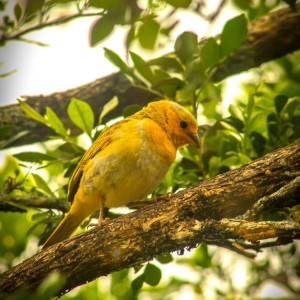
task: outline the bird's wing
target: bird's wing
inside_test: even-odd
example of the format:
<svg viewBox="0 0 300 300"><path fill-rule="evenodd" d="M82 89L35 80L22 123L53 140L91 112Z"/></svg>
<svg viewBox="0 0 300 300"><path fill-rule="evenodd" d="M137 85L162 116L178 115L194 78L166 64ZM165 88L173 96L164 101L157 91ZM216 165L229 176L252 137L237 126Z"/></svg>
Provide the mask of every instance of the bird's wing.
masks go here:
<svg viewBox="0 0 300 300"><path fill-rule="evenodd" d="M131 120L129 118L118 122L114 124L109 127L102 133L98 137L91 146L85 153L78 164L73 173L70 179L68 189L68 202L72 203L79 186L80 180L82 176L84 168L88 161L94 157L98 153L104 149L118 136L116 134L120 127L127 125L125 124Z"/></svg>

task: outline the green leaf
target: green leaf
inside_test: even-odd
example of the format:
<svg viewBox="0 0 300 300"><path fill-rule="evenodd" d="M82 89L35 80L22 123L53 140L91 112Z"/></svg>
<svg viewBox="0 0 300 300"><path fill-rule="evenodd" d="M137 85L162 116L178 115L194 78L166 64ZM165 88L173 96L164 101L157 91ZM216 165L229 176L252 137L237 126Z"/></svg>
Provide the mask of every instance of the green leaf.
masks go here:
<svg viewBox="0 0 300 300"><path fill-rule="evenodd" d="M150 83L153 84L155 83L155 78L153 72L149 66L143 58L137 54L131 51L129 52L130 56L134 64L135 69Z"/></svg>
<svg viewBox="0 0 300 300"><path fill-rule="evenodd" d="M54 131L63 136L67 136L67 131L64 126L62 122L58 116L56 114L50 107L46 107L46 119L48 123L48 126L52 128Z"/></svg>
<svg viewBox="0 0 300 300"><path fill-rule="evenodd" d="M158 58L154 59L151 60L146 63L149 66L154 66L152 65L158 66L162 69L164 70L171 71L175 71L179 73L183 71L183 68L181 64L174 55L169 55L167 56L162 56Z"/></svg>
<svg viewBox="0 0 300 300"><path fill-rule="evenodd" d="M190 3L191 5L191 0L165 0L166 2L176 8L185 8L189 7Z"/></svg>
<svg viewBox="0 0 300 300"><path fill-rule="evenodd" d="M225 24L220 37L220 42L221 56L224 57L238 48L242 43L245 39L247 34L247 20L244 14L242 14L230 20Z"/></svg>
<svg viewBox="0 0 300 300"><path fill-rule="evenodd" d="M286 106L284 110L288 115L288 116L290 119L294 117L300 109L299 105L300 103L300 97L296 97L291 99L290 100Z"/></svg>
<svg viewBox="0 0 300 300"><path fill-rule="evenodd" d="M41 212L40 211L36 213L35 213L31 216L31 220L35 222L39 222L47 218L49 218L49 212L50 214L49 210Z"/></svg>
<svg viewBox="0 0 300 300"><path fill-rule="evenodd" d="M111 50L107 48L104 48L105 56L108 60L116 66L124 73L128 75L133 76L133 72L131 68L122 60L118 54Z"/></svg>
<svg viewBox="0 0 300 300"><path fill-rule="evenodd" d="M18 2L14 7L14 15L17 22L19 22L20 19L22 15L22 8Z"/></svg>
<svg viewBox="0 0 300 300"><path fill-rule="evenodd" d="M131 287L132 289L135 293L142 288L144 281L144 276L143 274L139 276L134 279L131 283Z"/></svg>
<svg viewBox="0 0 300 300"><path fill-rule="evenodd" d="M18 159L18 160L22 161L31 162L35 162L50 161L55 160L55 158L49 155L43 153L35 152L22 152L20 153L12 155Z"/></svg>
<svg viewBox="0 0 300 300"><path fill-rule="evenodd" d="M118 106L119 102L118 97L116 96L114 97L104 105L99 117L99 123L101 124L104 117L111 111L116 107Z"/></svg>
<svg viewBox="0 0 300 300"><path fill-rule="evenodd" d="M160 28L160 26L155 20L151 19L146 19L138 30L137 37L142 47L146 49L153 49L155 45Z"/></svg>
<svg viewBox="0 0 300 300"><path fill-rule="evenodd" d="M99 8L104 8L105 10L109 10L115 7L116 7L118 0L100 0L102 1L96 0L89 0L89 6L91 6ZM71 0L73 1L75 0Z"/></svg>
<svg viewBox="0 0 300 300"><path fill-rule="evenodd" d="M137 112L141 110L143 106L134 104L133 105L129 105L124 108L123 113L124 118L125 118L132 115Z"/></svg>
<svg viewBox="0 0 300 300"><path fill-rule="evenodd" d="M257 154L258 156L262 156L264 154L265 146L267 141L266 137L265 137L260 133L256 132L252 132L250 136L251 141L253 148Z"/></svg>
<svg viewBox="0 0 300 300"><path fill-rule="evenodd" d="M236 118L242 121L244 120L244 117L242 112L240 108L241 107L239 107L235 105L231 104L229 107L229 109L228 109L232 117L233 116L235 118Z"/></svg>
<svg viewBox="0 0 300 300"><path fill-rule="evenodd" d="M49 187L45 180L39 175L34 173L31 173L32 176L34 180L36 185L39 189L43 191L47 194L53 197L57 197L55 195Z"/></svg>
<svg viewBox="0 0 300 300"><path fill-rule="evenodd" d="M154 265L155 264L148 263L144 271L144 282L145 282L151 286L155 286L160 282L162 274L161 269Z"/></svg>
<svg viewBox="0 0 300 300"><path fill-rule="evenodd" d="M162 255L156 258L157 260L158 261L162 264L167 264L173 261L173 256L170 254L165 254L167 255Z"/></svg>
<svg viewBox="0 0 300 300"><path fill-rule="evenodd" d="M84 132L86 132L91 138L92 134L92 130L94 126L94 115L92 110L89 104L84 101L74 98L72 98L68 107L67 111L70 118L74 124L78 127Z"/></svg>
<svg viewBox="0 0 300 300"><path fill-rule="evenodd" d="M38 11L41 10L45 2L45 0L36 0L34 1L26 1L25 4L25 14L26 16L30 16L34 14Z"/></svg>
<svg viewBox="0 0 300 300"><path fill-rule="evenodd" d="M258 113L253 117L249 120L248 134L249 134L254 131L258 132L259 133L263 133L266 131L267 121L267 116L265 111L261 111L263 112Z"/></svg>
<svg viewBox="0 0 300 300"><path fill-rule="evenodd" d="M220 51L219 46L214 38L208 38L205 43L201 48L200 53L201 59L204 63L207 69L219 63L220 59Z"/></svg>
<svg viewBox="0 0 300 300"><path fill-rule="evenodd" d="M209 253L208 254L208 249L207 244L203 243L201 243L201 245L197 248L195 252L196 256L195 259L195 263L203 268L207 268L211 267L212 263L211 261L211 257Z"/></svg>
<svg viewBox="0 0 300 300"><path fill-rule="evenodd" d="M203 63L200 58L197 58L192 61L191 62L188 66L185 73L185 77L188 82L193 89L196 89L200 87L206 81L207 77L205 70L205 67Z"/></svg>
<svg viewBox="0 0 300 300"><path fill-rule="evenodd" d="M109 14L107 14L97 20L92 26L90 30L90 44L92 47L102 41L110 35L113 30L115 25L114 21Z"/></svg>
<svg viewBox="0 0 300 300"><path fill-rule="evenodd" d="M24 112L26 115L35 120L46 125L48 125L48 124L44 117L41 115L36 111L29 106L26 102L19 99L17 99L21 108Z"/></svg>
<svg viewBox="0 0 300 300"><path fill-rule="evenodd" d="M175 52L176 54L183 64L186 64L193 59L194 54L198 51L198 46L197 35L191 32L184 32L176 39L175 44Z"/></svg>
<svg viewBox="0 0 300 300"><path fill-rule="evenodd" d="M241 153L238 153L238 156L240 160L241 164L242 165L246 164L252 161L251 158L248 157L248 156Z"/></svg>
<svg viewBox="0 0 300 300"><path fill-rule="evenodd" d="M278 114L279 114L284 107L288 101L288 97L284 95L277 95L274 100L275 104L275 107Z"/></svg>
<svg viewBox="0 0 300 300"><path fill-rule="evenodd" d="M178 90L179 90L184 86L184 82L181 80L177 78L169 78L161 80L155 85L155 89L159 91L165 95L172 98L176 95Z"/></svg>

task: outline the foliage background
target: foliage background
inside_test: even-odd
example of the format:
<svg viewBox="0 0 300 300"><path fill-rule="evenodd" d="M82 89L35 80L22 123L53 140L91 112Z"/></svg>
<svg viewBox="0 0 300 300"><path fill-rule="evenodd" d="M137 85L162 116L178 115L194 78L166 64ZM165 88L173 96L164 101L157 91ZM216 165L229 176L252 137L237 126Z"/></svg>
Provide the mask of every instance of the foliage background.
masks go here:
<svg viewBox="0 0 300 300"><path fill-rule="evenodd" d="M279 1L269 2L227 1L221 1L218 7L208 7L206 2L190 1L89 1L89 5L84 1L30 1L14 5L13 17L3 18L1 50L13 43L27 42L18 33L34 26L40 27L58 16L78 14L77 18L83 18L82 14L89 14L90 29L87 33L91 47L100 48L113 31L123 28L125 48L121 50L107 47L103 50L107 59L130 78L134 84L150 90L160 97L167 97L184 105L198 117L202 144L200 152L192 147L181 148L179 157L155 195L178 190L242 165L277 148L285 146L300 137L300 71L299 67L300 53L296 52L247 72L245 81L234 80L237 86L232 88L232 79L226 79L219 84L210 81L215 66L240 45L245 37L247 22L264 15L283 4ZM226 250L202 244L196 249L159 258L135 270L123 270L74 290L61 298L66 299L184 299L244 299L267 295L273 297L281 295L288 299L299 296L300 282L299 243L294 242L287 246L270 249L258 254L255 261ZM70 119L83 131L80 136L72 137L67 127L56 117L55 108L48 108L45 115L40 115L21 101L20 104L28 115L52 128L56 134L50 141L22 149L14 149L14 156L6 156L1 168L0 185L4 194L20 196L32 193L54 197L65 198L68 178L84 151L107 124L103 124L102 118L119 103L114 97L101 113L101 118L95 121L90 107L79 99L72 99L68 108ZM27 209L26 213L1 212L0 231L1 240L0 257L0 268L2 272L37 252L39 241L45 238L44 233L59 222L63 214L53 210ZM220 36L198 44L202 36L197 36L197 24L189 24L189 31L181 32L176 31L178 21L184 13L205 22L208 29L219 21L227 24L220 28ZM31 298L42 299L50 297L64 280L55 273ZM287 211L270 211L259 218L267 220L279 220L290 218ZM123 115L127 116L141 107L133 106L124 109ZM4 71L0 80L5 80L14 74ZM234 19L226 23L230 18L223 11L233 11ZM14 295L10 299L24 298L24 291ZM5 128L1 128L1 140L5 142ZM1 7L5 13L5 1L0 1ZM207 32L206 37L212 36L212 30ZM99 69L104 65L99 60ZM80 230L85 230L86 222ZM95 131L94 123L98 124Z"/></svg>

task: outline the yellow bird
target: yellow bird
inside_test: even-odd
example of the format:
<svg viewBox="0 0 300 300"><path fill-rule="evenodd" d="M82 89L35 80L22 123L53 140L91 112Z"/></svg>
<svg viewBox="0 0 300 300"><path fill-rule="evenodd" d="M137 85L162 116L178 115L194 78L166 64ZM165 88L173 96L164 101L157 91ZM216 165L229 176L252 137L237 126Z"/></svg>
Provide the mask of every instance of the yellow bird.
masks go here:
<svg viewBox="0 0 300 300"><path fill-rule="evenodd" d="M83 220L100 208L98 224L100 226L103 219L104 208L120 207L132 202L141 200L157 188L175 159L178 147L188 144L199 146L198 125L193 115L180 105L166 100L151 103L140 111L110 126L100 135L86 152L77 166L70 180L68 190L68 199L72 204L71 209L45 243L44 248L64 240L71 236Z"/></svg>

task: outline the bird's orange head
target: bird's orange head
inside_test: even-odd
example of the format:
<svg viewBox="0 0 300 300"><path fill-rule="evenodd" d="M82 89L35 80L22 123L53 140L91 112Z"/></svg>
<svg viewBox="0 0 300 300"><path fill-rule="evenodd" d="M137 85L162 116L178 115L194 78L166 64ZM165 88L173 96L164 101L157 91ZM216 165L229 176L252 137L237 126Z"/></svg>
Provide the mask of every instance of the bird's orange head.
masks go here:
<svg viewBox="0 0 300 300"><path fill-rule="evenodd" d="M147 107L143 109L141 113L146 117L150 118L159 124L167 133L176 148L188 144L192 144L198 146L199 148L200 144L198 133L198 125L196 120L192 114L180 105L174 102L166 100L160 100L162 101L153 102L149 103Z"/></svg>

